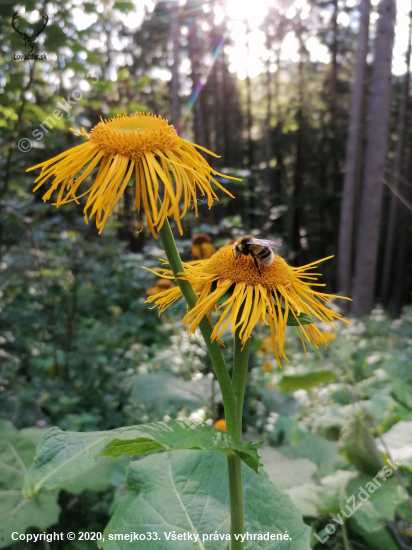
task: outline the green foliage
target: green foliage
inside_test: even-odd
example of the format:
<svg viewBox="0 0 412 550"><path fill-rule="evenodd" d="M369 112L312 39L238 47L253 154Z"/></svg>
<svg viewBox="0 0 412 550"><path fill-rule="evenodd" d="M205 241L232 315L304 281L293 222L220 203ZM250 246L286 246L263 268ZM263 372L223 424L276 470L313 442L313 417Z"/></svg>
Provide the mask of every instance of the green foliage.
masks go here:
<svg viewBox="0 0 412 550"><path fill-rule="evenodd" d="M107 432L90 432L84 433L64 432L56 428L49 431L39 444L34 462L27 474L24 489L26 496L30 498L38 494L41 489L49 490L62 487L68 481L94 468L100 456L118 457L125 454L131 456L165 450L195 449L210 450L219 450L229 455L234 453L257 473L259 469L259 458L257 454L258 445L247 443L239 443L224 432L212 428L206 425L201 426L173 421L121 428Z"/></svg>
<svg viewBox="0 0 412 550"><path fill-rule="evenodd" d="M281 381L279 387L282 391L289 392L295 391L299 389L308 390L319 385L320 384L328 382L331 382L335 380L335 376L332 371L317 371L302 375L287 376L283 376Z"/></svg>
<svg viewBox="0 0 412 550"><path fill-rule="evenodd" d="M368 427L363 419L359 415L355 415L349 419L341 429L339 444L342 451L344 451L350 462L359 470L366 473L374 474L381 469L384 463L380 454L377 449L375 441Z"/></svg>
<svg viewBox="0 0 412 550"><path fill-rule="evenodd" d="M133 194L120 201L102 236L83 222L82 207L74 204L58 210L41 202L42 190L32 194L34 173L25 169L81 143L67 128L88 129L101 119L118 113L150 110L171 120L170 83L153 77L157 70L169 71L171 32L169 6L164 1L140 12L143 19L140 28L129 27L136 13L131 2L116 2L103 8L100 2L84 2L80 7L89 18L79 31L75 17L76 3L56 1L52 18L37 42L35 52L48 54L48 62L16 62L12 54L24 51L24 41L9 25L17 6L2 2L0 75L2 98L0 109L0 241L0 417L0 545L8 546L12 530L103 531L113 514L119 524L137 501L151 522L142 500L157 482L155 463L169 485L191 464L190 477L198 488L213 469L224 484L226 467L223 453L176 451L133 461L124 456L112 461L98 455L81 462L62 480L54 473L44 483L51 489L28 501L22 494L23 474L34 459L37 442L51 426L76 432L86 439L98 430L104 431L165 420L194 421L201 426L224 416L220 394L201 340L188 337L180 322L185 308L178 304L160 318L143 303L155 278L140 266L157 267L162 251L145 228L137 239L140 221L133 211ZM387 456L377 432L381 434L392 456L402 457L401 471L410 494L412 488L410 447L412 443L412 309L408 307L394 323L378 308L370 316L340 330L327 349L308 348L304 358L293 315L289 314L284 348L291 363L283 363L283 371L262 372L262 364L275 358L257 351L269 332L263 325L254 331L244 415L245 432L255 441L268 440L260 452L269 478L288 493L314 532L321 533L333 514L338 514L348 496L377 471L380 455ZM190 260L190 238L198 231L209 233L218 247L246 232L259 231L262 237L283 239L282 257L306 263L329 254L336 245L341 182L338 170L331 181L334 193L325 193L325 178L333 164L344 165L344 138L334 142L336 158L331 160L329 132L346 135L350 93L354 28L339 26L337 126L333 130L328 67L321 63L305 62L304 73L309 91L301 106L297 101L297 64L284 66L268 132L254 122L265 118L266 74L252 78L253 169L247 154L247 85L228 70L228 55L219 55L211 71L209 59L222 36L226 37L225 49L232 44L224 22L216 28L213 10L204 11L188 0L180 13L179 25L193 31L201 76L208 76L197 103L203 113L206 140L221 159L209 159L213 167L244 178L241 183L218 178L236 197L236 202L222 197L211 211L201 203L197 220L190 210L183 220L184 238L177 245ZM341 527L321 549L386 550L396 544L385 524L396 512L409 516L393 476L346 524L347 538ZM246 511L249 530L270 530L275 516L282 520L281 530L289 528L288 518L299 516L288 499L267 480L245 468L245 482L251 497ZM57 109L56 102L81 89L84 98L25 154L13 142L28 136ZM218 497L211 505L201 490L187 494L200 508L207 507L214 529L219 529L218 515L227 526L227 487L210 484L210 492ZM284 35L306 26L305 20L274 18L271 9L263 25L274 54ZM304 204L305 247L296 252L290 246L297 205ZM303 142L303 183L299 197L290 191L296 170L296 139ZM195 108L182 127L182 137L193 139ZM318 33L321 42L331 48L333 35L324 23ZM189 62L188 39L179 35L181 61ZM224 337L226 364L231 365L233 349L229 332ZM165 516L170 512L159 487L153 497ZM325 279L329 287L335 286L334 268L325 266ZM44 4L27 0L25 10L43 12ZM140 451L159 446L146 437L139 441ZM125 50L115 52L110 44L112 31ZM353 414L365 409L364 425L354 424ZM189 97L190 90L185 84L180 96L182 106ZM73 549L74 545L56 542L53 550ZM303 111L305 126L301 134L296 115ZM125 470L129 464L129 493L125 496ZM325 10L324 2L311 2L311 10ZM267 145L271 140L273 152L267 170ZM187 518L180 507L181 528L187 528ZM296 524L305 536L307 530L298 518ZM303 537L293 548L308 547ZM301 325L313 319L301 313ZM37 545L26 543L27 550L37 550ZM118 65L126 54L126 66Z"/></svg>
<svg viewBox="0 0 412 550"><path fill-rule="evenodd" d="M313 318L309 315L305 313L299 313L301 314L295 316L291 311L289 311L287 321L287 326L295 326L295 327L308 324L313 323Z"/></svg>
<svg viewBox="0 0 412 550"><path fill-rule="evenodd" d="M129 534L132 526L134 532L141 534L149 532L156 533L162 541L162 548L173 549L177 543L182 550L194 547L192 542L166 540L165 534L174 531L177 535L185 533L200 534L201 540L203 534L230 534L228 507L227 465L225 458L219 453L192 451L177 451L172 453L163 453L132 463L127 469L128 492L119 503L99 545L106 550L116 550L123 547L122 541L110 541L108 535ZM302 521L298 512L288 497L282 493L270 482L265 474L257 476L248 468L243 468L245 503L245 531L252 533L283 533L287 531L292 541L285 542L263 541L246 543L246 548L263 549L288 548L292 550L308 550L309 531ZM203 542L204 549L229 549L229 542L225 539L220 541L212 540ZM144 542L146 548L159 548L159 541ZM127 544L132 548L138 548L143 543L134 541Z"/></svg>
<svg viewBox="0 0 412 550"><path fill-rule="evenodd" d="M131 456L165 450L181 450L185 449L210 450L219 450L229 456L235 454L258 474L259 468L259 458L257 451L261 444L240 443L224 432L205 425L188 424L171 420L166 423L147 424L139 429L126 428L121 435L126 437L119 439L113 439L103 450L102 455L116 458L125 454Z"/></svg>
<svg viewBox="0 0 412 550"><path fill-rule="evenodd" d="M34 457L35 451L35 445L32 441L35 436L32 429L31 437L27 437L20 432L8 421L0 420L0 548L8 547L12 542L11 536L12 532L23 533L29 528L33 527L43 530L53 524L58 520L60 509L57 503L58 491L54 491L36 496L33 500L28 500L22 492L25 475Z"/></svg>
<svg viewBox="0 0 412 550"><path fill-rule="evenodd" d="M412 440L412 422L408 421L400 421L393 426L392 426L390 430L382 436L385 446L383 447L379 440L378 443L381 451L386 454L387 450L389 451L391 457L399 457L399 458L404 466L412 470L412 454L411 450Z"/></svg>

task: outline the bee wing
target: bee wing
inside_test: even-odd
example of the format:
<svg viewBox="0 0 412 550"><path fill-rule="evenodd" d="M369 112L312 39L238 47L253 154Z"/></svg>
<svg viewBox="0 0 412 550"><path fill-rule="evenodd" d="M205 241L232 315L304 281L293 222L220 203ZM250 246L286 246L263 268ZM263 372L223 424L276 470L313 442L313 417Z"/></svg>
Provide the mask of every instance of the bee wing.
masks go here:
<svg viewBox="0 0 412 550"><path fill-rule="evenodd" d="M275 241L263 239L255 239L247 241L247 244L253 244L259 246L270 247L274 246L279 247L283 244L279 241Z"/></svg>

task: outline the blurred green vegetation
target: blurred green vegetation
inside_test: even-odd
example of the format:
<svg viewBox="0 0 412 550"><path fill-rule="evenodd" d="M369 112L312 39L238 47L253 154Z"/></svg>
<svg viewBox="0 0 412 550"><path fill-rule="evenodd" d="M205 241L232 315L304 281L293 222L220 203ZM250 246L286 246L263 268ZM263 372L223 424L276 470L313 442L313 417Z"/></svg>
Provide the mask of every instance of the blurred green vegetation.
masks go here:
<svg viewBox="0 0 412 550"><path fill-rule="evenodd" d="M131 2L86 2L80 5L84 13L96 15L96 21L80 31L73 21L73 11L79 3L53 1L53 19L45 29L39 48L48 54L48 62L16 62L12 56L24 46L9 24L18 4L2 1L0 21L0 82L2 94L0 110L1 184L0 241L0 547L10 547L10 530L34 532L103 532L126 489L125 469L130 460L100 461L96 469L59 489L26 502L21 491L24 474L35 456L35 446L49 427L88 432L173 418L212 423L224 415L220 393L202 340L188 335L180 323L186 306L179 302L160 317L144 303L149 289L157 279L141 266L157 267L164 253L146 229L137 237L140 222L134 210L132 187L127 190L100 237L92 224L85 226L80 207L73 205L58 210L41 201L42 191L32 193L35 172L25 174L27 168L79 143L68 127L89 129L101 118L148 109L171 119L170 82L159 79L153 69L166 69L170 65L169 4L161 3L143 13L141 24L132 29L123 21L135 8ZM380 466L383 433L390 451L403 457L400 471L409 494L412 486L412 455L407 448L412 439L412 308L406 305L400 318L392 319L378 306L369 317L338 328L337 338L324 349L307 348L306 360L295 328L288 326L285 350L291 362L279 369L265 341L270 335L263 327L254 331L244 414L245 438L254 441L266 439L261 458L269 478L290 496L314 532L324 539L326 527L345 505L347 499L375 475ZM293 193L297 112L301 106L296 98L298 66L291 63L270 122L273 151L272 165L262 168L267 153L262 121L265 74L254 80L253 160L248 149L247 133L253 129L246 121L247 81L238 82L223 51L201 93L207 145L223 156L212 166L242 175L243 183L228 185L237 201L223 197L210 211L202 204L198 220L191 211L183 220L184 236L176 241L184 259L190 259L190 239L196 232L208 232L217 248L243 233L258 230L266 237L283 239L282 256L305 263L336 252L340 175L332 192L325 192L329 159L330 99L325 85L329 77L324 64L306 62L304 186L299 197ZM362 508L322 544L312 535L312 545L317 548L386 550L397 547L393 532L410 548L412 514L398 481L393 475ZM346 51L353 46L354 30L348 26L340 36L341 70L337 116L338 160L343 160L352 62ZM188 2L178 24L186 30L197 17L200 61L208 57L226 32L224 25L204 31L201 22L210 23L211 14L198 8L211 2ZM31 137L60 101L79 88L85 92L68 117L64 117L25 153L18 149L18 140ZM299 250L293 249L293 222L297 204L305 215ZM52 549L95 549L94 541L52 542ZM327 289L336 290L334 259L324 266ZM230 366L233 352L230 334L224 336L224 354ZM194 140L193 112L183 129L183 136ZM187 74L183 74L181 98L186 101L191 93ZM39 543L13 543L14 550L35 549ZM125 43L119 58L110 44L116 39ZM25 2L26 11L48 7L32 0ZM326 28L317 32L325 44L332 45ZM284 19L274 39L285 35ZM286 24L297 27L302 22L291 18ZM313 2L314 9L323 9L325 2ZM186 60L185 32L180 37ZM134 469L145 468L137 459Z"/></svg>

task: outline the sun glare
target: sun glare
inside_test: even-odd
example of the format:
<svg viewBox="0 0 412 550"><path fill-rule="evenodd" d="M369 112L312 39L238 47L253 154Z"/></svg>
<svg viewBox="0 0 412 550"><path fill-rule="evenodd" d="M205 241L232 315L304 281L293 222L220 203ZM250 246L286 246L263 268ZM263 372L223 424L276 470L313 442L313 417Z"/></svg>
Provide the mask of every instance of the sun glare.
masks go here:
<svg viewBox="0 0 412 550"><path fill-rule="evenodd" d="M227 16L234 20L245 21L251 30L259 26L263 21L268 11L268 7L272 0L226 0L225 9Z"/></svg>

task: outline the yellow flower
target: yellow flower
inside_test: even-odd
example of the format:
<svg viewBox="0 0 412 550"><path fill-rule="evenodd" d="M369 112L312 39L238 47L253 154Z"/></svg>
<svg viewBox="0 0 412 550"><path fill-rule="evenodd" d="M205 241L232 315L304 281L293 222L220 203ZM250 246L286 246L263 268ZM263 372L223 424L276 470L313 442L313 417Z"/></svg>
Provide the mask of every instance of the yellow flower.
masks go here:
<svg viewBox="0 0 412 550"><path fill-rule="evenodd" d="M274 370L273 365L271 361L265 361L262 366L261 369L263 372L271 372Z"/></svg>
<svg viewBox="0 0 412 550"><path fill-rule="evenodd" d="M59 189L56 207L74 201L78 204L81 197L89 195L84 210L85 222L96 214L96 225L101 233L106 221L134 174L135 184L135 203L138 214L143 207L152 234L156 238L156 230L161 228L167 216L173 216L181 234L182 230L180 220L192 204L197 215L197 192L206 195L209 207L218 199L211 186L211 182L231 196L211 175L221 175L212 169L195 147L217 156L202 147L190 143L180 138L173 127L160 117L143 113L137 113L131 116L118 116L98 123L89 133L72 131L87 138L86 142L29 169L42 168L34 192L50 178L54 177L50 187L43 197L44 202L49 199L54 191ZM85 179L99 165L98 171L91 186L80 194L76 195L80 186ZM157 197L163 201L162 208L158 208Z"/></svg>
<svg viewBox="0 0 412 550"><path fill-rule="evenodd" d="M150 288L146 290L147 295L151 296L159 293L169 289L174 288L174 286L170 279L160 279L156 282L155 286Z"/></svg>
<svg viewBox="0 0 412 550"><path fill-rule="evenodd" d="M187 312L183 320L190 333L194 333L202 319L206 316L212 321L212 312L215 307L220 315L211 335L212 340L219 339L230 325L232 334L239 328L239 336L244 346L256 324L263 323L270 326L272 346L279 366L282 357L288 360L284 351L285 332L289 315L293 319L298 328L303 347L306 352L303 336L317 347L320 340L326 343L318 328L312 323L302 324L298 317L302 313L315 317L330 326L335 327L335 319L343 320L341 315L329 309L325 304L330 303L330 298L335 296L315 291L311 286L325 286L316 282L318 273L311 272L321 260L302 267L291 267L281 257L274 255L274 261L268 266L261 266L261 274L257 270L251 257L243 256L235 260L232 245L221 248L211 259L184 264L186 272L179 277L190 282L196 292L198 298L195 307ZM178 287L151 297L146 301L154 302L159 309L159 315L182 295ZM153 272L163 277L174 278L172 272L166 269L160 268ZM223 298L223 304L217 304Z"/></svg>
<svg viewBox="0 0 412 550"><path fill-rule="evenodd" d="M330 332L323 331L322 330L321 335L326 344L332 341L336 340L337 336L335 332Z"/></svg>
<svg viewBox="0 0 412 550"><path fill-rule="evenodd" d="M216 251L212 243L209 235L202 233L195 235L192 239L192 245L191 254L192 260L209 259Z"/></svg>
<svg viewBox="0 0 412 550"><path fill-rule="evenodd" d="M271 337L270 337L263 340L261 345L257 351L262 354L267 355L272 349L272 341Z"/></svg>
<svg viewBox="0 0 412 550"><path fill-rule="evenodd" d="M226 431L226 423L224 419L220 419L214 423L213 428L223 430L221 431Z"/></svg>

